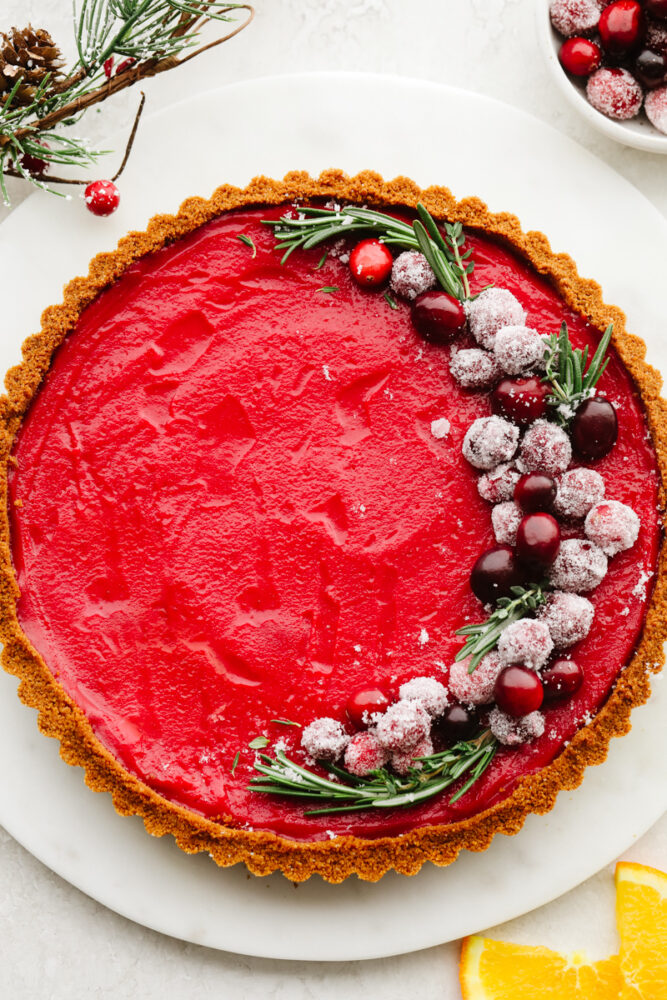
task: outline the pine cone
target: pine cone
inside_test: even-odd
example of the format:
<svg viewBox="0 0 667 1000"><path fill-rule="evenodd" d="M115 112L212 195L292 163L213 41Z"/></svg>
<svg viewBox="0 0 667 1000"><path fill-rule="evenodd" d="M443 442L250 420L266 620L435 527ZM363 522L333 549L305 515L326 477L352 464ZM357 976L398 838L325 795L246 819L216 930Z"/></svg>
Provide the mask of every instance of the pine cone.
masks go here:
<svg viewBox="0 0 667 1000"><path fill-rule="evenodd" d="M29 104L33 98L37 88L47 74L51 74L52 81L61 76L60 70L64 63L61 53L48 32L43 29L34 29L30 25L22 31L14 27L8 33L0 32L0 102L4 103L18 79L22 81L14 98L14 103L21 105Z"/></svg>

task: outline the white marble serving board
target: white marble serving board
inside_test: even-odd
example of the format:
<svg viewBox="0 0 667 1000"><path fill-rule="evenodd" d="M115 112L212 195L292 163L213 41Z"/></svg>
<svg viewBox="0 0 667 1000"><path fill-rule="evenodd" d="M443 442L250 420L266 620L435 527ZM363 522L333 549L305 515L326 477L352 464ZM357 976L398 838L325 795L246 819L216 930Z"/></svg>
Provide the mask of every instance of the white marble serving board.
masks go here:
<svg viewBox="0 0 667 1000"><path fill-rule="evenodd" d="M20 340L37 327L42 306L60 298L63 281L84 270L92 253L111 247L129 228L142 228L154 212L175 210L187 194L209 194L221 180L244 185L256 172L279 176L290 169L373 168L390 177L403 172L422 184L445 183L459 196L477 193L495 210L508 209L519 215L524 227L545 230L555 248L573 253L583 273L600 279L608 299L626 308L630 328L645 338L655 364L667 364L659 303L643 290L661 286L667 250L667 223L641 194L601 161L539 121L488 98L424 82L374 76L317 74L250 81L196 97L145 121L123 181L120 211L102 223L85 212L83 205L36 194L13 212L0 231L0 269L5 287L0 367L18 361ZM103 904L145 925L186 940L249 955L328 961L377 957L423 948L519 915L563 893L607 864L661 816L667 804L663 759L667 751L666 696L659 683L649 705L635 712L632 734L613 745L607 764L589 771L581 789L561 796L555 810L546 817L531 817L517 838L498 838L484 855L464 855L448 869L426 868L412 880L390 874L375 886L353 880L334 888L314 879L296 889L281 877L250 879L242 868L220 871L205 857L187 858L169 842L149 839L138 820L117 817L107 796L95 796L84 787L81 774L59 761L56 745L38 735L33 714L15 700L13 679L0 677L0 749L8 768L0 790L0 823L45 864ZM181 150L197 150L201 155L172 155L175 133ZM528 151L520 158L500 155L506 149ZM641 247L641 254L627 256L627 246ZM372 107L372 122L359 110Z"/></svg>

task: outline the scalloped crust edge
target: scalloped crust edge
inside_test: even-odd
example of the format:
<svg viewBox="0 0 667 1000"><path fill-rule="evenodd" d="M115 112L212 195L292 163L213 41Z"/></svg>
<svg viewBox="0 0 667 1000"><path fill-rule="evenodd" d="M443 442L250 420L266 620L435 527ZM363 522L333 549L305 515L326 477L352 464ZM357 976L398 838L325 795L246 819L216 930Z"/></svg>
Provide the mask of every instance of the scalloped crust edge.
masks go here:
<svg viewBox="0 0 667 1000"><path fill-rule="evenodd" d="M7 475L15 463L10 452L20 423L40 387L57 347L74 327L82 310L104 289L116 281L133 261L181 238L223 212L243 206L280 203L325 196L348 202L414 208L420 199L436 218L460 222L505 241L553 284L566 303L587 318L600 332L614 322L613 343L641 394L658 459L661 476L661 505L667 480L667 402L659 396L662 382L659 372L645 362L645 343L625 330L625 316L619 308L605 304L599 284L579 276L575 263L567 254L554 254L544 233L523 232L516 215L491 212L477 197L458 201L443 187L418 188L409 178L399 177L385 183L379 174L367 170L351 178L334 168L314 179L304 172L289 172L282 182L258 176L244 189L223 185L207 200L189 197L176 215L155 215L144 232L129 232L112 252L100 253L91 261L88 276L74 278L65 288L63 302L43 311L41 331L25 339L22 363L8 371L5 381L7 395L0 398L0 449L2 505L0 516L0 638L4 644L2 663L6 671L20 678L19 697L25 704L38 710L38 727L44 735L60 740L60 756L69 764L84 768L86 784L95 792L109 792L119 814L141 816L149 834L160 836L170 834L185 853L207 852L222 867L243 862L255 876L279 871L296 883L318 874L329 883L339 883L354 874L366 881L377 881L389 870L412 876L428 861L443 867L453 862L461 850L484 851L497 833L517 834L529 813L544 814L553 808L559 791L580 786L586 767L604 762L611 739L629 732L631 709L649 699L651 675L664 665L663 644L667 638L667 553L663 542L654 586L641 636L631 661L622 670L606 703L590 723L579 731L553 762L534 775L524 777L506 800L456 824L418 828L403 836L372 839L344 836L323 842L297 842L266 832L240 830L208 819L168 801L132 775L99 743L86 716L64 692L21 630L17 615L18 587L12 566L8 512Z"/></svg>

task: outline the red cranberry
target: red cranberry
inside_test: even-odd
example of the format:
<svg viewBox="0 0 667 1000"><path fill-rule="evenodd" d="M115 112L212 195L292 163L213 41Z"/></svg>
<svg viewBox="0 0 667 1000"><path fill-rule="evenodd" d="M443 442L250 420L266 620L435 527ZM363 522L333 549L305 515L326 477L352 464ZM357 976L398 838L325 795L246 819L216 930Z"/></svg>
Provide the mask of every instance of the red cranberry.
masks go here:
<svg viewBox="0 0 667 1000"><path fill-rule="evenodd" d="M667 77L667 60L664 55L654 52L649 49L644 49L637 57L634 64L634 74L647 89L654 89L664 84Z"/></svg>
<svg viewBox="0 0 667 1000"><path fill-rule="evenodd" d="M553 478L543 473L533 472L522 476L517 483L514 490L514 501L527 513L549 510L557 492L556 484Z"/></svg>
<svg viewBox="0 0 667 1000"><path fill-rule="evenodd" d="M493 412L506 418L521 426L527 425L544 416L547 411L547 397L550 391L546 384L542 383L538 377L505 379L499 383L491 394L491 401Z"/></svg>
<svg viewBox="0 0 667 1000"><path fill-rule="evenodd" d="M567 39L562 45L559 54L560 62L566 71L575 76L588 76L600 66L602 54L598 45L586 38L576 37Z"/></svg>
<svg viewBox="0 0 667 1000"><path fill-rule="evenodd" d="M496 681L494 692L495 701L501 710L514 717L521 717L539 709L542 705L544 694L542 683L535 672L521 665L512 665L505 668L499 675Z"/></svg>
<svg viewBox="0 0 667 1000"><path fill-rule="evenodd" d="M583 682L583 672L580 666L572 660L566 659L557 659L542 674L542 679L544 690L544 695L547 700L554 700L572 696L578 691Z"/></svg>
<svg viewBox="0 0 667 1000"><path fill-rule="evenodd" d="M492 548L483 553L475 563L471 572L470 581L471 588L476 597L483 603L494 603L499 597L511 596L511 588L524 582L524 578L513 551L510 546L501 545Z"/></svg>
<svg viewBox="0 0 667 1000"><path fill-rule="evenodd" d="M533 513L525 516L519 524L516 541L516 550L519 560L528 566L538 568L546 567L554 561L560 546L560 528L554 517L547 513Z"/></svg>
<svg viewBox="0 0 667 1000"><path fill-rule="evenodd" d="M419 333L424 339L437 343L446 343L454 340L466 324L466 315L461 302L443 291L427 291L417 296L412 306L412 322Z"/></svg>
<svg viewBox="0 0 667 1000"><path fill-rule="evenodd" d="M576 411L571 427L571 437L573 445L578 454L585 459L593 460L601 458L607 454L613 447L617 439L618 431L618 423L615 409L611 403L604 398L594 397L581 404Z"/></svg>
<svg viewBox="0 0 667 1000"><path fill-rule="evenodd" d="M106 78L108 79L112 76L114 63L114 56L109 56L104 62L103 67L104 73Z"/></svg>
<svg viewBox="0 0 667 1000"><path fill-rule="evenodd" d="M657 18L662 19L667 19L667 0L646 0L644 5L648 13Z"/></svg>
<svg viewBox="0 0 667 1000"><path fill-rule="evenodd" d="M635 0L616 0L605 8L601 15L598 27L603 47L612 55L621 55L630 51L638 46L643 39L645 30L645 22L641 4Z"/></svg>
<svg viewBox="0 0 667 1000"><path fill-rule="evenodd" d="M92 214L102 217L108 216L114 212L117 208L120 200L119 190L113 182L106 180L99 180L89 183L85 189L84 198L87 208Z"/></svg>
<svg viewBox="0 0 667 1000"><path fill-rule="evenodd" d="M352 276L358 285L368 288L377 288L383 286L389 278L391 272L393 261L391 253L387 247L377 239L366 239L357 244L351 252L349 264Z"/></svg>
<svg viewBox="0 0 667 1000"><path fill-rule="evenodd" d="M446 745L450 745L471 738L476 732L478 725L478 721L475 713L458 704L454 704L448 708L442 716L436 722L434 728L434 735Z"/></svg>
<svg viewBox="0 0 667 1000"><path fill-rule="evenodd" d="M384 713L389 706L390 702L389 698L384 690L379 688L362 688L356 691L349 699L346 706L346 713L351 722L357 730L366 729L369 723L364 717L368 712L368 717L378 713Z"/></svg>

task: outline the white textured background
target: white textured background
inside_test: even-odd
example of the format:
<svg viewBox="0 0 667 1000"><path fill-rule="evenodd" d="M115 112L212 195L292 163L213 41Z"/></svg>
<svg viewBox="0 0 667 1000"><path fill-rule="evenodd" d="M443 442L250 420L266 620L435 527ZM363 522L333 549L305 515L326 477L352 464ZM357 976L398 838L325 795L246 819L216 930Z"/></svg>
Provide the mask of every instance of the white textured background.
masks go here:
<svg viewBox="0 0 667 1000"><path fill-rule="evenodd" d="M454 84L497 97L543 118L602 157L643 191L667 216L667 159L623 148L591 132L552 87L540 57L535 35L534 8L541 0L256 0L257 18L245 34L178 71L146 83L149 113L185 96L230 82L273 73L329 69L394 73ZM104 909L45 869L0 828L0 1000L75 1000L100 997L192 1000L196 997L236 1000L360 1000L364 997L398 1000L410 995L425 1000L458 999L456 972L458 944L374 962L339 964L286 963L250 959L177 942L140 927ZM551 905L492 932L497 936L571 950L585 944L595 959L614 949L613 892L610 868ZM47 28L68 54L73 50L70 0L1 0L0 27L30 22ZM131 119L137 98L132 91L119 96L111 107L87 117L86 133L94 142ZM667 818L629 851L631 859L667 869ZM206 156L206 149L182 149L174 131L173 156ZM530 157L530 148L495 150L493 156ZM18 181L11 188L15 205L27 191ZM373 108L358 108L373 128ZM545 858L545 864L558 864L558 858Z"/></svg>

